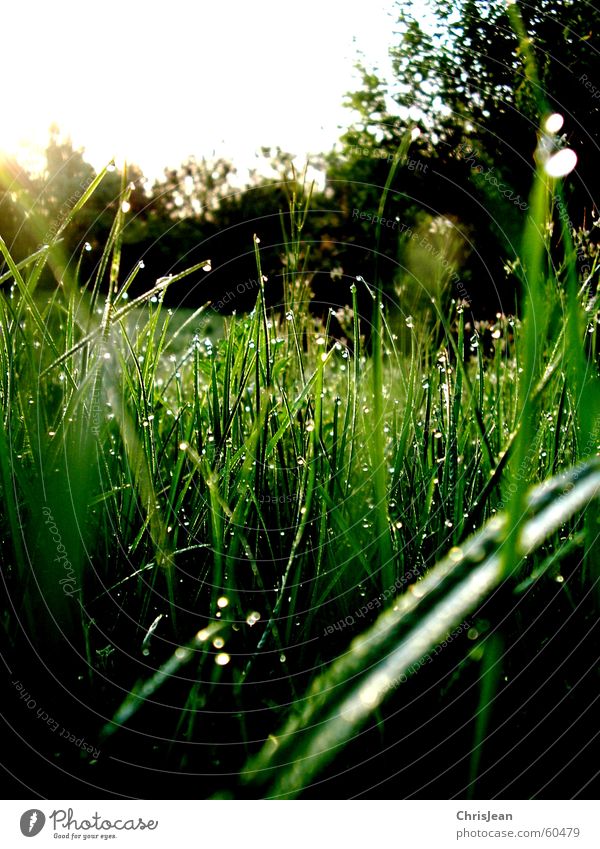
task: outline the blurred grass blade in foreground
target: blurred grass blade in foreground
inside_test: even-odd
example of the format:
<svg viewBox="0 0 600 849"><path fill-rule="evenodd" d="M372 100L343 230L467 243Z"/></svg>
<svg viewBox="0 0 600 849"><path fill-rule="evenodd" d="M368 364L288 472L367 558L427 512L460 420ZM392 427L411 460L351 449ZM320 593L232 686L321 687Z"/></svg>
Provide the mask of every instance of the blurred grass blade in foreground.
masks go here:
<svg viewBox="0 0 600 849"><path fill-rule="evenodd" d="M390 694L396 690L438 644L442 643L452 629L474 612L503 578L502 549L505 542L506 517L497 516L460 549L454 548L423 580L412 585L393 607L382 614L371 628L353 641L348 651L334 662L312 685L301 712L293 715L278 736L269 738L264 748L245 770L245 780L268 785L268 797L294 796L300 793L354 736ZM531 516L522 526L517 545L520 558L530 554L572 517L585 509L600 493L600 460L595 458L535 488L526 501Z"/></svg>

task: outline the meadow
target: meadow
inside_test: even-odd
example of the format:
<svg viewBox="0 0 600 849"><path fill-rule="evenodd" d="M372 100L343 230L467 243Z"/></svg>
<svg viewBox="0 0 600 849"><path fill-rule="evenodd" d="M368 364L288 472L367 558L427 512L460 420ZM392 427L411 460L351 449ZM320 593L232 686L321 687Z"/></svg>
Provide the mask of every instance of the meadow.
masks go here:
<svg viewBox="0 0 600 849"><path fill-rule="evenodd" d="M12 765L18 780L35 792L56 783L63 794L163 796L165 787L183 797L366 795L382 792L430 797L564 794L573 777L563 746L576 751L591 729L581 705L594 703L597 678L593 637L598 605L598 384L593 362L598 330L597 290L575 276L572 254L551 263L543 225L561 185L540 167L532 194L533 216L523 239L524 308L522 317L500 315L484 330L470 323L467 303L447 297L415 320L380 289L380 280L355 279L342 335L311 314L301 231L310 210L310 190L296 182L284 220L283 304L268 306L258 237L254 246L259 284L252 312L227 317L217 339L199 335L211 305L175 317L162 304L166 289L203 279L210 257L181 274L161 279L142 296L127 297L136 271L121 282L119 260L124 214L119 212L93 281L81 281L73 258L60 266L60 234L26 261L15 265L5 244L0 308L3 418L0 436L4 585L8 599L3 628L12 689L9 716L23 739ZM42 271L51 262L64 269L61 284L52 293L36 290ZM370 321L360 320L357 298L362 286L374 304ZM97 186L91 185L69 214L74 218ZM99 282L107 269L111 285L103 292ZM391 168L402 167L404 142ZM440 292L449 271L440 265ZM519 761L506 757L518 745Z"/></svg>
<svg viewBox="0 0 600 849"><path fill-rule="evenodd" d="M172 310L165 299L186 287L199 292L212 269L210 254L139 291L143 259L131 269L122 262L132 190L123 176L109 237L88 264L89 241L67 254L63 238L107 180L108 168L81 187L52 229L28 213L29 224L46 238L25 260L0 237L0 447L3 698L7 740L2 763L15 795L84 798L541 798L592 797L597 790L597 752L600 440L598 253L582 268L562 188L573 165L558 139L558 118L544 107L533 179L516 258L514 308L483 322L473 313L469 288L440 250L428 258L426 283L417 279L419 310L386 277L381 246L395 180L413 166L414 128L408 127L391 157L365 250L373 273L353 276L344 308L315 303L307 226L315 216L310 185L294 171L283 183L288 207L280 210L282 264L276 278L263 272L261 237L254 236L253 309L222 315L208 302L194 310Z"/></svg>

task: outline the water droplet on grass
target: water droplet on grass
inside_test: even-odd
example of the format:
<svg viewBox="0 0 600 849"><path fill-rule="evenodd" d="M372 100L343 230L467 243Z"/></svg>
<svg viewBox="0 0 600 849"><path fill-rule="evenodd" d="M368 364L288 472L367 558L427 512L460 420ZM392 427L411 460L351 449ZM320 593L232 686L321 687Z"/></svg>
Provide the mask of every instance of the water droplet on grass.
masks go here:
<svg viewBox="0 0 600 849"><path fill-rule="evenodd" d="M564 177L573 171L577 163L577 156L575 152L569 148L565 148L552 155L545 163L544 168L547 174L554 178Z"/></svg>
<svg viewBox="0 0 600 849"><path fill-rule="evenodd" d="M553 113L547 117L544 123L544 128L546 132L554 134L558 132L562 128L564 123L564 119L562 115L558 113Z"/></svg>

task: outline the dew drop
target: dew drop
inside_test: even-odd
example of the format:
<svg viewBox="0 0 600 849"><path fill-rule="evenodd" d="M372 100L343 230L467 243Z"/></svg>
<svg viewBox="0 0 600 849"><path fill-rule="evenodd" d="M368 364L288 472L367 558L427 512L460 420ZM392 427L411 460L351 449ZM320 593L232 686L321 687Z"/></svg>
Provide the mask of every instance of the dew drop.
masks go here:
<svg viewBox="0 0 600 849"><path fill-rule="evenodd" d="M567 148L557 152L547 160L544 167L547 174L552 177L559 178L568 175L575 167L577 163L577 154L571 149Z"/></svg>
<svg viewBox="0 0 600 849"><path fill-rule="evenodd" d="M544 128L546 132L551 133L557 133L562 128L564 123L564 119L562 115L558 113L553 113L547 117L544 123Z"/></svg>

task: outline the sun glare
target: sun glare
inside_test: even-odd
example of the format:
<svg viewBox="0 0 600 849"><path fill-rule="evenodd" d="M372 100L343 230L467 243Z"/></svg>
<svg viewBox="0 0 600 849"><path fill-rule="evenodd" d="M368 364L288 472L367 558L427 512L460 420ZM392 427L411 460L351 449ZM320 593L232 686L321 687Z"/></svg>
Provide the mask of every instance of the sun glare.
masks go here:
<svg viewBox="0 0 600 849"><path fill-rule="evenodd" d="M255 152L265 145L279 146L299 156L331 149L348 117L342 105L345 92L359 86L353 69L357 46L372 60L385 65L390 35L389 4L307 0L291 22L287 5L270 0L250 4L236 0L219 5L192 4L179 0L164 4L124 4L109 0L93 13L68 0L55 3L25 2L3 12L3 28L20 36L5 40L0 60L3 77L16 81L3 92L5 120L0 133L0 148L30 159L46 146L50 124L54 123L79 146L85 146L88 159L98 168L113 157L139 163L148 174L159 174L165 165L175 165L191 154L208 157L224 156L247 168L256 165Z"/></svg>

